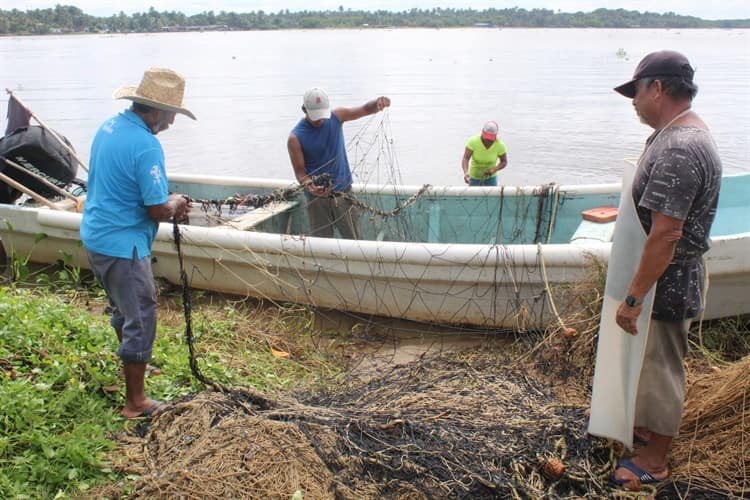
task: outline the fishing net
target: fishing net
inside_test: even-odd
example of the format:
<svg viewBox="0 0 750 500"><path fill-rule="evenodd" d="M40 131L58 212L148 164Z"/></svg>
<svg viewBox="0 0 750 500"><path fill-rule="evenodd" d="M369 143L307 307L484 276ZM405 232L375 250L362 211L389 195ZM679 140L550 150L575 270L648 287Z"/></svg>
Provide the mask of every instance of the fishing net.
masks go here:
<svg viewBox="0 0 750 500"><path fill-rule="evenodd" d="M178 403L173 411L156 418L143 439L132 438L116 468L141 476L131 489L135 498L156 495L210 498L230 496L288 498L300 489L306 498L516 498L604 496L610 489L606 482L614 451L606 442L586 437L583 409L558 402L545 387L522 370L508 368L508 358L477 354L448 356L429 356L419 362L395 367L389 374L340 392L297 394L297 400L278 401L265 411L247 403L242 391L200 394L190 401Z"/></svg>
<svg viewBox="0 0 750 500"><path fill-rule="evenodd" d="M715 492L719 494L733 494L743 498L750 494L750 382L750 355L737 362L696 377L690 385L680 431L673 447L674 474L684 479L684 483L689 487Z"/></svg>
<svg viewBox="0 0 750 500"><path fill-rule="evenodd" d="M569 243L581 221L581 209L613 203L618 193L590 194L563 193L553 184L522 188L485 189L464 187L402 186L386 112L377 123L371 119L349 142L352 171L361 188L337 197L357 209L362 243L354 248L349 240L334 238L305 240L310 231L306 206L310 199L297 184L275 189L258 187L253 193L236 193L239 187L177 183L172 187L195 201L189 225L182 230L184 243L193 247L184 257L191 286L254 296L273 301L289 301L358 314L408 319L424 323L452 325L463 330L502 329L522 331L544 328L556 315L554 303L564 310L571 296L559 291L559 285L573 282L581 277L583 248L569 247L564 262L551 269L549 253L564 251L553 243ZM201 226L241 229L254 234L241 243L224 243L199 230ZM157 264L154 271L174 280L170 270Z"/></svg>
<svg viewBox="0 0 750 500"><path fill-rule="evenodd" d="M566 335L562 328L552 329L540 341L532 336L514 347L485 344L478 349L429 353L410 363L397 365L364 378L345 378L334 391L306 390L274 398L248 390L223 387L207 382L221 391L200 393L175 403L174 409L154 419L149 427L135 427L114 460L117 471L140 476L128 484L129 497L248 498L627 498L655 496L659 498L719 498L747 494L747 378L749 358L729 367L700 376L693 370L681 436L675 441L671 481L632 492L608 484L607 478L626 451L620 445L586 434L590 373L579 369L593 363L596 336L579 310L567 312L577 316L580 330ZM568 291L588 290L580 299L592 301L591 314L597 316L602 267L594 260L587 281L575 285ZM92 492L98 496L116 497L122 493L122 485L113 484ZM526 353L519 357L508 353L519 349Z"/></svg>

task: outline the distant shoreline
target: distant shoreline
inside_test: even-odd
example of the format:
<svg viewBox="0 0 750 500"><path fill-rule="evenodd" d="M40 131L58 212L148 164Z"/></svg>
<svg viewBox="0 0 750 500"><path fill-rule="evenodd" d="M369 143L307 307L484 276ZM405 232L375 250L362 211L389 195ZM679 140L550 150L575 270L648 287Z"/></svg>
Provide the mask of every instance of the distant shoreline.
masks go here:
<svg viewBox="0 0 750 500"><path fill-rule="evenodd" d="M52 35L86 33L146 33L194 31L254 31L302 29L389 29L418 28L439 29L462 28L505 29L513 28L602 29L750 29L750 19L705 20L700 18L671 13L660 14L620 9L597 9L590 12L564 13L547 9L493 8L482 10L445 8L415 9L401 12L346 10L341 6L338 10L293 12L282 9L275 13L267 13L261 10L243 13L208 11L189 16L179 12L160 12L152 7L148 12L127 15L122 12L106 17L88 15L78 7L67 5L57 5L53 8L22 11L16 9L9 11L0 9L0 36Z"/></svg>
<svg viewBox="0 0 750 500"><path fill-rule="evenodd" d="M116 35L130 35L145 34L156 35L160 34L226 32L258 32L305 31L309 32L324 31L346 31L389 30L432 30L430 31L472 29L489 31L490 30L593 30L646 30L650 31L659 30L669 31L690 30L714 30L735 31L750 30L750 27L695 27L673 28L637 27L572 27L550 26L532 27L528 26L496 27L457 26L447 27L397 26L371 26L369 27L337 27L315 28L247 29L208 30L171 30L149 31L92 31L41 33L0 33L0 38L25 37L60 36Z"/></svg>

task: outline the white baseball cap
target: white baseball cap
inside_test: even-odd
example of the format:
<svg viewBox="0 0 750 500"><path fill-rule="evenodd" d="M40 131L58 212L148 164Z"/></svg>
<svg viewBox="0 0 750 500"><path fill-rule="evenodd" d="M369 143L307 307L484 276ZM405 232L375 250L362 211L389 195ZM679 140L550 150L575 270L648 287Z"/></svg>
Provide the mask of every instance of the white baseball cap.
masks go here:
<svg viewBox="0 0 750 500"><path fill-rule="evenodd" d="M313 88L304 93L303 105L310 120L315 121L330 118L331 111L330 110L329 98L325 91L319 88Z"/></svg>

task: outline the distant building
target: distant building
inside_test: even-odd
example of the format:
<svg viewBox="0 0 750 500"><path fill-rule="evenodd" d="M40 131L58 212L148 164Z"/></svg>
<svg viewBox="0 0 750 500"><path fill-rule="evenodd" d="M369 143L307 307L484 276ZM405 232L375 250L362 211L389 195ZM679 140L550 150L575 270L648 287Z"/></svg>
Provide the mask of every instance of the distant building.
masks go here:
<svg viewBox="0 0 750 500"><path fill-rule="evenodd" d="M230 29L228 25L223 24L221 25L192 26L172 25L174 26L163 26L162 31L170 32L193 31L227 31Z"/></svg>

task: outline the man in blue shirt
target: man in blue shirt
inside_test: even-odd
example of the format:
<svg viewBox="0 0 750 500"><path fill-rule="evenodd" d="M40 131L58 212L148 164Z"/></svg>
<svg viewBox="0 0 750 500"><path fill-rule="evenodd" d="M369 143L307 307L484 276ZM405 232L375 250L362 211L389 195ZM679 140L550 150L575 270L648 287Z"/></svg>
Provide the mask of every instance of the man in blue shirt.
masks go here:
<svg viewBox="0 0 750 500"><path fill-rule="evenodd" d="M359 239L356 208L347 198L337 195L351 191L352 177L346 152L342 124L347 121L355 120L382 110L391 105L388 97L381 96L360 106L349 108L340 107L331 112L328 95L322 89L314 88L307 91L304 96L302 109L305 115L297 124L289 135L287 147L296 178L301 185L305 186L308 203L307 209L311 227L311 235L330 238L334 236L333 229L335 225L344 239Z"/></svg>
<svg viewBox="0 0 750 500"><path fill-rule="evenodd" d="M151 247L160 221L184 220L191 206L183 195L168 193L163 150L156 134L169 128L178 112L196 118L183 104L184 78L172 70L160 68L146 69L139 87L122 87L115 92L115 99L127 99L133 102L130 108L105 122L96 133L91 149L88 191L80 231L92 270L106 292L112 309L110 322L120 341L118 355L122 360L126 386L126 401L121 414L127 418L156 415L167 407L164 403L148 398L145 393L145 373L151 357L156 331L156 295L151 266Z"/></svg>

